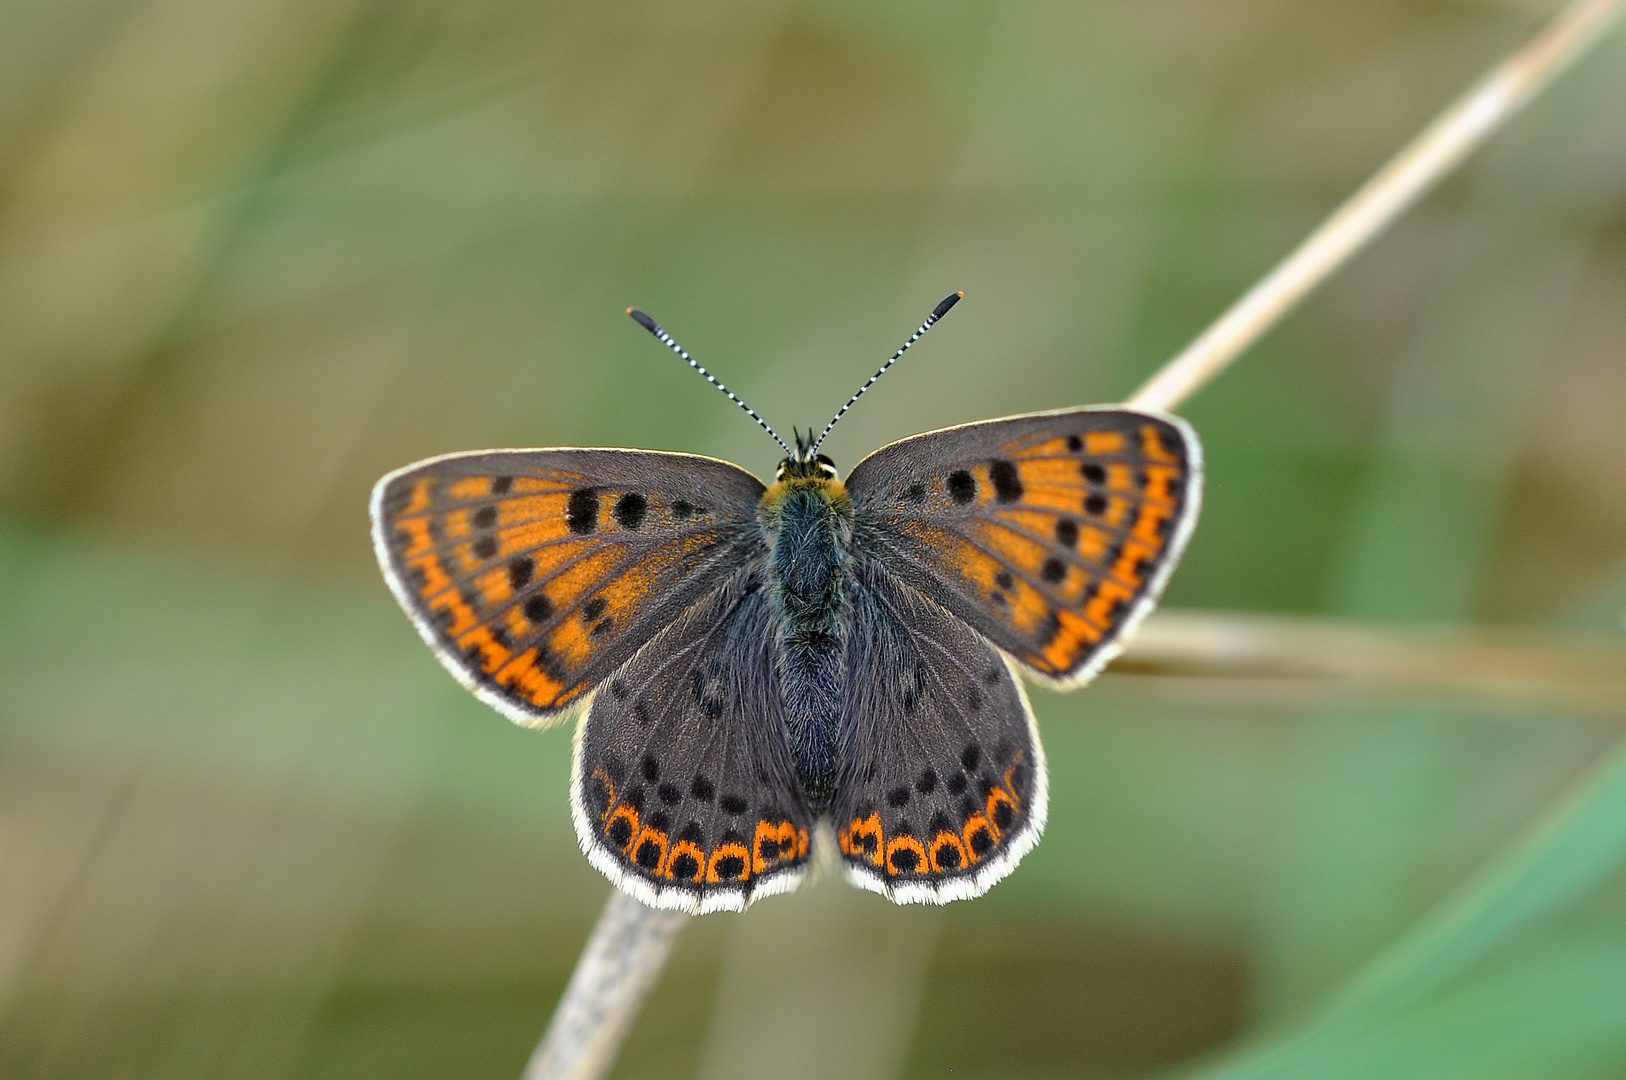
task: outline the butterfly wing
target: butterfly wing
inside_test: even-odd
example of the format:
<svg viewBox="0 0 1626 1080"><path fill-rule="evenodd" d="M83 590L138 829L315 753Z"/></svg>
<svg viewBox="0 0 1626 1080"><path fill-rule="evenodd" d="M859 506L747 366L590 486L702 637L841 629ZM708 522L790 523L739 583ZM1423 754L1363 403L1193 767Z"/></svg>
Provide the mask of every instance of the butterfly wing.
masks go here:
<svg viewBox="0 0 1626 1080"><path fill-rule="evenodd" d="M1201 503L1202 451L1194 431L1178 417L1114 407L1096 407L1004 418L930 432L888 445L861 461L846 480L855 513L855 547L876 553L892 572L939 602L1032 672L1063 686L1077 686L1092 677L1120 650L1127 635L1152 607L1187 542Z"/></svg>
<svg viewBox="0 0 1626 1080"><path fill-rule="evenodd" d="M749 558L751 543L760 543L754 524L754 507L764 488L756 478L727 462L689 455L608 449L550 449L459 453L422 461L385 476L374 488L371 512L375 553L394 595L443 664L476 695L518 723L536 727L558 718L647 641Z"/></svg>
<svg viewBox="0 0 1626 1080"><path fill-rule="evenodd" d="M1043 754L1031 709L1009 663L955 616L871 560L857 568L849 600L851 616L844 752L832 813L840 852L850 879L897 902L940 903L980 895L1010 871L1039 838L1047 810L1047 784Z"/></svg>
<svg viewBox="0 0 1626 1080"><path fill-rule="evenodd" d="M777 624L762 591L744 573L697 603L635 655L597 694L578 732L573 768L572 807L577 836L590 861L622 889L646 904L698 914L718 910L743 910L753 899L794 888L804 873L813 821L795 780L780 710Z"/></svg>

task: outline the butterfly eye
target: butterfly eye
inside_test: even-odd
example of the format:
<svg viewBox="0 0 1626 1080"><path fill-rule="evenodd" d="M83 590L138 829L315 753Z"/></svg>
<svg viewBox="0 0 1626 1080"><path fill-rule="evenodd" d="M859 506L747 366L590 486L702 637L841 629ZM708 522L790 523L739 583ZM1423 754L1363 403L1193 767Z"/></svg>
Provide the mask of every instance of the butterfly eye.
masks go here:
<svg viewBox="0 0 1626 1080"><path fill-rule="evenodd" d="M831 459L821 454L816 459L818 470L820 475L828 479L837 479L838 473Z"/></svg>
<svg viewBox="0 0 1626 1080"><path fill-rule="evenodd" d="M779 482L784 480L787 474L790 463L788 460L782 462L778 467L775 474L775 481Z"/></svg>

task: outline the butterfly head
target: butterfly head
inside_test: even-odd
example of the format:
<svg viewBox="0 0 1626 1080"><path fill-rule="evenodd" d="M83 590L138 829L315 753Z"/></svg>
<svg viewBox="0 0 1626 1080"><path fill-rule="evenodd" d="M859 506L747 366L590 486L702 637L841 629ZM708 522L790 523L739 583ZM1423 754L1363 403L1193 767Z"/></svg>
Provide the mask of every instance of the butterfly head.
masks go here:
<svg viewBox="0 0 1626 1080"><path fill-rule="evenodd" d="M832 459L818 452L817 442L813 439L811 429L805 435L793 428L795 451L781 462L775 474L775 482L809 479L825 481L837 480L838 473Z"/></svg>

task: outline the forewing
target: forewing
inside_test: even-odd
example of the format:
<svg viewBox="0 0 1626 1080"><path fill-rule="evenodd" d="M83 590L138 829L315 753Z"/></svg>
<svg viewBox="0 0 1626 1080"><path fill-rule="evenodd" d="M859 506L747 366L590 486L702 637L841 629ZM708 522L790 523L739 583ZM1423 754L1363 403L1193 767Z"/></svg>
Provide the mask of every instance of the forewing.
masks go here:
<svg viewBox="0 0 1626 1080"><path fill-rule="evenodd" d="M516 722L536 726L559 716L693 602L747 560L757 534L753 514L763 486L753 475L725 462L697 456L625 450L559 449L492 451L449 455L418 463L384 477L374 488L371 509L375 553L392 591L441 661L464 685Z"/></svg>
<svg viewBox="0 0 1626 1080"><path fill-rule="evenodd" d="M754 899L793 888L802 876L808 856L812 818L795 783L779 705L776 626L761 591L748 591L742 579L698 603L648 644L599 691L578 730L572 785L572 810L578 838L589 859L621 889L648 905L696 913L742 909Z"/></svg>
<svg viewBox="0 0 1626 1080"><path fill-rule="evenodd" d="M878 553L890 570L950 608L990 641L1040 676L1071 687L1089 679L1120 650L1126 635L1150 610L1185 546L1199 510L1202 474L1201 448L1194 431L1179 417L1102 406L1012 417L926 433L885 446L855 466L846 483L854 502L857 547Z"/></svg>
<svg viewBox="0 0 1626 1080"><path fill-rule="evenodd" d="M1046 816L1047 790L1043 752L1028 702L1008 663L955 616L872 563L860 568L852 588L844 755L832 812L838 847L851 880L898 902L940 903L979 895L1008 873L1039 838Z"/></svg>

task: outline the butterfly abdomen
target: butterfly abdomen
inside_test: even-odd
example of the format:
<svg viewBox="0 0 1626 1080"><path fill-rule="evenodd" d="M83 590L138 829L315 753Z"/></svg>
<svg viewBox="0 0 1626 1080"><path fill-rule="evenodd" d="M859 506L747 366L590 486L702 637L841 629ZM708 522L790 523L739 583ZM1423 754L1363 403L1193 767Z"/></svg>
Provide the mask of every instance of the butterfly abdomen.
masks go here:
<svg viewBox="0 0 1626 1080"><path fill-rule="evenodd" d="M760 517L770 539L770 594L780 622L780 674L782 702L788 738L799 779L812 810L822 812L832 797L838 767L844 645L843 582L847 567L852 515L850 502L841 483L816 477L776 483L762 498Z"/></svg>

